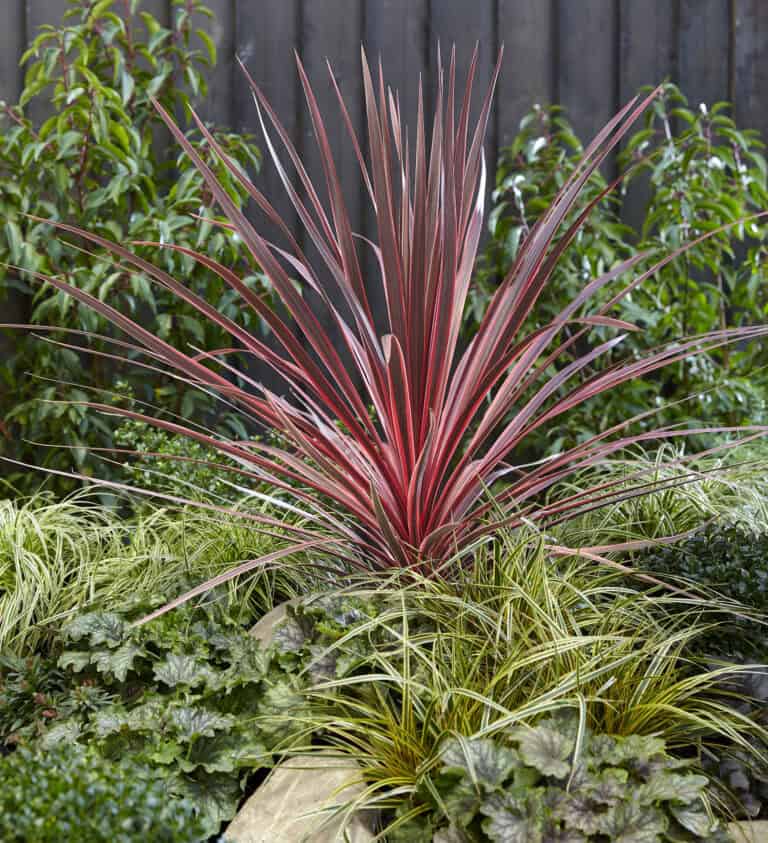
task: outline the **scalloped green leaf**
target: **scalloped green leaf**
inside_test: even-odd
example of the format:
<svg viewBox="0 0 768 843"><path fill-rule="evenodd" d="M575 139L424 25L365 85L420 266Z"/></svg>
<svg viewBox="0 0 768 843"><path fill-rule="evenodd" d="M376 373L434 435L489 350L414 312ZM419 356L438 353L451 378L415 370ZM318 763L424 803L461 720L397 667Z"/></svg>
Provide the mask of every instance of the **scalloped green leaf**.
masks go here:
<svg viewBox="0 0 768 843"><path fill-rule="evenodd" d="M106 674L110 673L120 682L124 682L129 671L133 669L135 660L144 654L144 649L132 642L128 641L116 649L112 650L103 650L93 653L91 661L98 671Z"/></svg>
<svg viewBox="0 0 768 843"><path fill-rule="evenodd" d="M126 626L124 620L117 613L105 612L95 612L77 616L63 627L62 634L65 639L72 641L76 641L87 638L92 647L104 644L115 647L120 645L126 635Z"/></svg>
<svg viewBox="0 0 768 843"><path fill-rule="evenodd" d="M560 799L554 812L554 816L564 822L568 828L590 835L595 835L605 831L612 818L612 808L603 806L597 806L583 793L577 792L564 794L562 799Z"/></svg>
<svg viewBox="0 0 768 843"><path fill-rule="evenodd" d="M169 720L179 739L189 741L202 737L213 737L217 731L231 728L237 720L230 715L222 715L203 707L180 706L171 710Z"/></svg>
<svg viewBox="0 0 768 843"><path fill-rule="evenodd" d="M205 684L211 678L213 674L209 667L194 657L186 654L168 653L165 660L155 665L153 671L155 679L172 688L182 685L192 687Z"/></svg>
<svg viewBox="0 0 768 843"><path fill-rule="evenodd" d="M123 709L116 706L111 706L105 710L97 712L92 720L94 731L97 737L102 738L112 734L118 733L129 726L129 716Z"/></svg>
<svg viewBox="0 0 768 843"><path fill-rule="evenodd" d="M541 817L532 812L524 814L519 811L519 802L507 794L494 794L481 805L481 811L486 817L482 823L483 830L493 843L543 843L543 823Z"/></svg>
<svg viewBox="0 0 768 843"><path fill-rule="evenodd" d="M65 669L70 668L76 672L80 672L90 665L92 654L87 651L65 651L60 656L58 662L59 667Z"/></svg>
<svg viewBox="0 0 768 843"><path fill-rule="evenodd" d="M540 771L543 775L562 779L569 775L572 766L570 760L575 744L574 739L549 726L541 725L533 727L522 727L514 731L512 737L518 741L519 752L524 762Z"/></svg>
<svg viewBox="0 0 768 843"><path fill-rule="evenodd" d="M689 807L680 807L673 805L670 806L670 811L680 825L693 834L701 838L708 838L719 830L719 823L708 815L701 803L699 806L693 808Z"/></svg>
<svg viewBox="0 0 768 843"><path fill-rule="evenodd" d="M658 802L675 802L688 805L693 802L700 802L702 795L708 784L708 780L705 776L693 774L683 774L661 771L651 776L649 780L638 789L637 798L641 804L652 804Z"/></svg>
<svg viewBox="0 0 768 843"><path fill-rule="evenodd" d="M40 743L42 748L46 750L55 748L62 745L69 746L76 743L82 734L82 728L79 723L73 720L67 720L57 724L47 731L41 739Z"/></svg>
<svg viewBox="0 0 768 843"><path fill-rule="evenodd" d="M660 843L662 834L667 830L668 821L662 812L652 807L642 806L636 802L623 802L615 807L610 813L604 832L613 843Z"/></svg>
<svg viewBox="0 0 768 843"><path fill-rule="evenodd" d="M459 770L469 777L472 782L492 789L500 787L503 783L520 764L519 756L515 751L491 739L460 739L452 738L444 743L440 756L445 770Z"/></svg>

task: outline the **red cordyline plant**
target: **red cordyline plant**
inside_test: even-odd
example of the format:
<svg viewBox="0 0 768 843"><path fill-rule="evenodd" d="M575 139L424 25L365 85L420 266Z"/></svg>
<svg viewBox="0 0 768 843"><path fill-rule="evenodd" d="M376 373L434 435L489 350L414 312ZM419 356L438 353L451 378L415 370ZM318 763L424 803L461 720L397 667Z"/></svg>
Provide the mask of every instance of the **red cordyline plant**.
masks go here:
<svg viewBox="0 0 768 843"><path fill-rule="evenodd" d="M317 257L314 263L265 197L228 158L196 115L200 132L285 240L282 248L271 242L240 211L170 116L157 105L171 132L200 169L228 222L268 276L290 319L271 310L232 270L199 253L171 245L213 270L269 325L278 350L247 332L160 269L137 258L124 247L62 223L59 228L88 240L165 286L231 334L235 348L188 353L167 344L106 304L56 278L43 279L111 319L148 357L147 366L173 372L192 386L212 391L262 425L278 430L284 446L255 441L226 441L189 426L95 403L90 406L147 422L214 447L238 463L237 473L291 493L313 517L312 527L287 524L254 514L247 515L295 536L291 545L260 560L253 560L191 591L165 609L251 568L318 544L353 565L383 569L414 566L429 573L501 525L514 526L525 519L544 525L629 493L607 483L545 507L539 495L560 480L634 442L694 433L668 429L628 437L622 424L547 460L521 467L514 459L529 434L580 403L701 350L764 335L764 327L722 330L651 350L643 357L595 371L595 365L635 327L608 315L619 300L678 253L668 255L596 305L597 295L648 257L642 253L589 282L556 319L525 336L520 332L560 257L602 194L580 208L581 189L655 95L628 103L594 138L577 169L528 235L516 261L490 303L475 336L462 348L460 329L482 229L486 179L483 145L499 63L474 126L470 121L470 100L478 53L474 53L461 102L457 100L454 51L447 73L440 67L431 133L426 128L421 85L414 144L409 142L396 95L385 88L381 67L373 75L363 54L368 160L337 88L339 103L376 221L377 243L358 237L346 206L323 119L301 62L296 59L324 172L324 186L313 184L289 136L256 83L248 76L271 157ZM241 373L234 384L228 355L244 351L273 369L288 386L280 396ZM584 352L584 340L595 325L619 334ZM312 290L326 306L331 329L322 323L300 289ZM377 279L383 288L386 314L375 313L369 294ZM376 257L379 278L366 277L361 257L369 248ZM295 187L276 147L281 145L295 173ZM333 345L330 329L342 339L343 351ZM568 352L570 363L556 367Z"/></svg>

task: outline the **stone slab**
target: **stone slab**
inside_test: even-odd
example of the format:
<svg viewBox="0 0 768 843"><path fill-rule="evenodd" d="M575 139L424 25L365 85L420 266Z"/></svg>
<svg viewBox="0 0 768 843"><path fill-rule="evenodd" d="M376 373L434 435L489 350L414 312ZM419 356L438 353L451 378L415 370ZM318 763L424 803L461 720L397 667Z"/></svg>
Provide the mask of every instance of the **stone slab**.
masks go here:
<svg viewBox="0 0 768 843"><path fill-rule="evenodd" d="M728 828L731 836L736 843L768 843L768 821L758 821L754 822L742 822L730 824Z"/></svg>
<svg viewBox="0 0 768 843"><path fill-rule="evenodd" d="M360 816L353 817L346 827L346 836L341 834L343 818L323 809L344 804L359 795L364 789L360 779L360 768L354 761L331 757L324 757L319 754L300 756L282 761L239 811L225 833L225 843L339 843L367 843L375 837Z"/></svg>
<svg viewBox="0 0 768 843"><path fill-rule="evenodd" d="M267 647L272 641L275 630L279 623L285 619L287 612L287 607L295 604L299 601L296 599L285 602L275 607L262 617L251 629L249 634L259 640L263 647Z"/></svg>

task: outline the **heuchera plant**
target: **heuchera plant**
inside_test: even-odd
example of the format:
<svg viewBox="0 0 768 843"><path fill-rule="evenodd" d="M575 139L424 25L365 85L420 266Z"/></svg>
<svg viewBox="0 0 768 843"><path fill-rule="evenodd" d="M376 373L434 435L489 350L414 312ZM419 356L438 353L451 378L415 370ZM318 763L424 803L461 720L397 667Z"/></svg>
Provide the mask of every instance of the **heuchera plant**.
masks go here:
<svg viewBox="0 0 768 843"><path fill-rule="evenodd" d="M172 372L191 386L216 393L260 425L279 431L283 444L221 439L188 425L95 403L89 406L152 424L209 445L237 461L240 478L265 481L304 504L311 521L279 528L297 537L290 546L244 566L266 565L292 552L322 545L343 562L366 569L414 566L429 572L502 524L516 525L526 518L541 525L604 502L611 487L597 486L547 507L536 497L550 486L632 442L691 434L670 428L628 435L625 422L534 465L515 465L515 454L529 435L584 401L697 352L764 335L764 326L724 330L684 339L599 371L593 369L634 326L609 315L621 298L681 252L668 254L589 310L596 294L631 271L648 253L637 254L590 281L558 315L531 333L521 331L563 253L610 185L579 207L582 189L657 93L630 102L599 132L551 205L532 228L468 344L460 343L460 329L481 235L486 187L483 141L499 67L498 63L475 125L470 126L470 101L478 54L473 57L463 98L456 95L455 52L447 73L440 69L430 139L420 91L414 144L409 143L396 95L386 89L381 68L373 75L363 55L368 163L337 87L341 117L348 130L376 221L377 244L355 235L321 113L301 61L298 68L322 162L327 199L312 182L285 128L254 80L248 77L261 118L266 144L317 258L311 259L268 200L229 159L199 118L199 132L285 240L283 248L264 238L222 186L212 169L163 107L156 105L172 133L198 168L229 223L265 273L291 320L270 309L232 269L188 247L169 245L217 273L271 328L275 344L268 345L172 276L110 240L61 223L58 228L101 246L178 296L231 335L232 347L193 353L177 349L109 305L55 277L43 279L97 310L133 339L153 368ZM288 387L282 396L236 370L227 360L237 345L283 378ZM374 314L371 293L376 279L364 277L361 255L368 248L376 257L387 312ZM592 349L580 344L595 324L619 332ZM244 570L242 566L183 595L166 609ZM325 306L329 318L322 322L303 292L313 292ZM278 140L295 170L299 186L294 186L276 148ZM575 358L553 375L553 363L575 349ZM279 525L263 516L265 530Z"/></svg>
<svg viewBox="0 0 768 843"><path fill-rule="evenodd" d="M390 838L398 843L421 839L426 828L437 832L433 839L442 843L471 843L478 840L499 843L522 843L610 841L617 843L660 843L664 841L728 841L728 836L711 814L706 801L708 778L689 772L685 762L667 756L663 739L645 736L618 738L578 730L576 723L564 724L551 719L533 727L523 726L512 731L507 742L453 737L446 741L428 801L436 806L433 812L402 825Z"/></svg>

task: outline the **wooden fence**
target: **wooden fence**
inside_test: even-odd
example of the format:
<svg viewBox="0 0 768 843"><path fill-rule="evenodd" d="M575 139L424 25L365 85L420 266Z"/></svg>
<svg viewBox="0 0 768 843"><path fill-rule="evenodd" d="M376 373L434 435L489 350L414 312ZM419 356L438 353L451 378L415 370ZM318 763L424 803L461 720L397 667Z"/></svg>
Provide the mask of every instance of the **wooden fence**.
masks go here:
<svg viewBox="0 0 768 843"><path fill-rule="evenodd" d="M413 123L418 75L431 79L438 45L457 44L460 72L466 68L475 41L480 43L479 88L488 80L499 45L505 43L506 55L488 140L489 161L493 161L499 146L512 139L521 116L534 101L559 102L567 107L578 134L587 137L641 86L669 78L678 83L693 102L731 99L739 125L768 131L768 0L207 0L217 17L213 34L221 55L204 113L211 119L238 129L257 131L256 113L234 59L239 54L268 94L309 164L310 172L318 173L319 162L302 104L293 62L293 48L299 51L317 88L321 107L335 115L334 95L326 79L325 58L329 59L349 104L353 122L360 126L363 116L359 63L360 44L364 42L370 56L382 56L388 81L400 90L404 111ZM0 33L0 98L13 99L22 86L18 58L40 24L59 22L67 0L1 0L4 11ZM339 152L338 162L352 216L366 222L357 164L340 121L331 121L331 141ZM260 183L290 220L291 215L271 168L265 167ZM171 0L144 0L143 6L167 21L171 12Z"/></svg>

